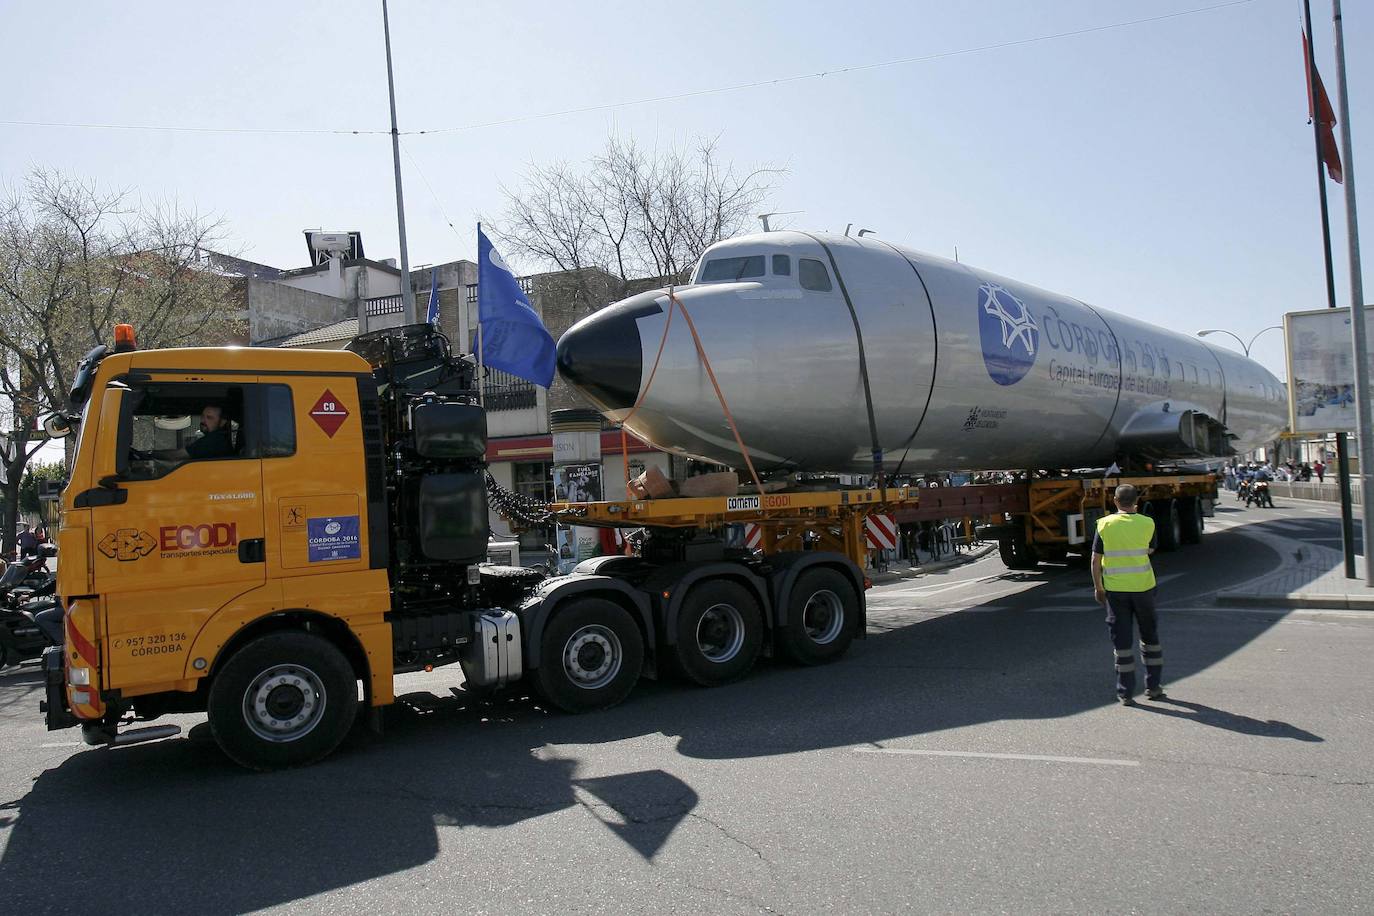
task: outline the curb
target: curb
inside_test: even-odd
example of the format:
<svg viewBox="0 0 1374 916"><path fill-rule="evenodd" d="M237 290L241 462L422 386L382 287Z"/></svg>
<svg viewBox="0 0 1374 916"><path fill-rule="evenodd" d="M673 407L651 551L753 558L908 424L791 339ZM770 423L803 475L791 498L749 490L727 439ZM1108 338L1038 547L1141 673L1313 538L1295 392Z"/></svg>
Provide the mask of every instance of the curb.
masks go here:
<svg viewBox="0 0 1374 916"><path fill-rule="evenodd" d="M930 573L960 566L982 558L998 549L996 543L971 550L947 560L941 560L917 567L905 567L900 570L890 568L884 572L870 574L869 577L875 586L892 582L918 578Z"/></svg>
<svg viewBox="0 0 1374 916"><path fill-rule="evenodd" d="M1248 606L1374 611L1374 595L1369 596L1340 594L1285 594L1281 595L1235 592L1228 594L1219 593L1214 596L1215 603L1222 606Z"/></svg>

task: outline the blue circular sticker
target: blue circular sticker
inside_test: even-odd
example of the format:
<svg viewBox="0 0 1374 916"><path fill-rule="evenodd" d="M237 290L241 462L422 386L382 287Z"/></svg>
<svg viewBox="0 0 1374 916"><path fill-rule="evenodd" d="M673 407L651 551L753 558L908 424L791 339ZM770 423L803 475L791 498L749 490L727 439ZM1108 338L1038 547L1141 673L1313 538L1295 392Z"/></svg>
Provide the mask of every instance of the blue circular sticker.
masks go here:
<svg viewBox="0 0 1374 916"><path fill-rule="evenodd" d="M988 373L997 384L1005 386L1014 384L1022 379L1034 364L1038 346L1039 328L1025 304L1005 289L995 284L984 284L978 290L978 316L982 351Z"/></svg>

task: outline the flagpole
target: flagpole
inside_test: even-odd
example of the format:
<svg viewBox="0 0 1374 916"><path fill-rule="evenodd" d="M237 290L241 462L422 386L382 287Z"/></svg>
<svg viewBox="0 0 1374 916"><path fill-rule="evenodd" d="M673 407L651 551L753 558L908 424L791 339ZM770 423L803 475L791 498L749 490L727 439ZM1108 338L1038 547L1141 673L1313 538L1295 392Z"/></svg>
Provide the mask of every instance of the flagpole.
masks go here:
<svg viewBox="0 0 1374 916"><path fill-rule="evenodd" d="M404 320L407 325L418 323L409 267L405 218L404 210L395 96L387 0L382 1L391 125L396 201L398 220L399 242L401 270L401 290L404 312Z"/></svg>
<svg viewBox="0 0 1374 916"><path fill-rule="evenodd" d="M1374 457L1374 430L1371 426L1369 363L1356 205L1352 134L1346 73L1341 6L1340 0L1333 0L1333 17L1336 60L1336 76L1343 159L1342 165L1349 255L1349 279L1351 295L1351 320L1354 363L1355 400L1361 488L1363 553L1365 558L1365 586L1374 588Z"/></svg>
<svg viewBox="0 0 1374 916"><path fill-rule="evenodd" d="M1330 230L1325 168L1322 152L1320 115L1317 97L1317 87L1320 83L1315 64L1314 38L1311 19L1310 0L1303 0L1306 49L1307 82L1309 87L1309 107L1313 129L1320 207L1326 287L1329 308L1337 308ZM1339 431L1336 435L1337 477L1340 497L1342 545L1345 578L1356 578L1353 502L1349 467L1347 434Z"/></svg>
<svg viewBox="0 0 1374 916"><path fill-rule="evenodd" d="M476 336L477 382L479 405L484 406L485 375L483 361L481 310L481 288L480 284L481 268L479 263L479 270L478 275L479 281L477 293ZM479 235L478 250L479 260L481 256L480 248L481 225L478 221L477 230Z"/></svg>

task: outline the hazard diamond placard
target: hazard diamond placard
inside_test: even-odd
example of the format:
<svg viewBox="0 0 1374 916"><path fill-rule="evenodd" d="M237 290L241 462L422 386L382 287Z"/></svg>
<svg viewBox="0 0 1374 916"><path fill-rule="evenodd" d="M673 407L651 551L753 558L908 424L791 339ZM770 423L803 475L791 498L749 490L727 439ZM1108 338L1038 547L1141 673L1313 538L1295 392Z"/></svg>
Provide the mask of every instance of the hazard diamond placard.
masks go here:
<svg viewBox="0 0 1374 916"><path fill-rule="evenodd" d="M344 405L340 403L330 390L327 389L311 409L310 416L331 439L350 414Z"/></svg>

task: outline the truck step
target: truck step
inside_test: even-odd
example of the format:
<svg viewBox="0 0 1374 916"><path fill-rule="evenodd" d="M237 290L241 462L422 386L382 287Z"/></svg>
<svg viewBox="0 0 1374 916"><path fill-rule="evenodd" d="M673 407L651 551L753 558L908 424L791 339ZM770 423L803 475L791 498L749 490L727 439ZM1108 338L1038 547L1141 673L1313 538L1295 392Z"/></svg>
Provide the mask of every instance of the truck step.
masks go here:
<svg viewBox="0 0 1374 916"><path fill-rule="evenodd" d="M181 726L167 724L134 729L122 732L116 735L111 743L112 746L124 746L176 736L182 732Z"/></svg>

